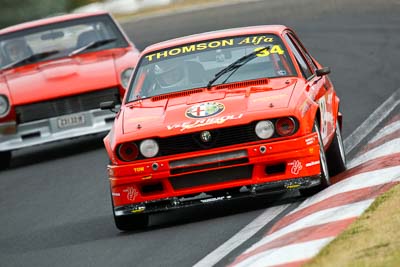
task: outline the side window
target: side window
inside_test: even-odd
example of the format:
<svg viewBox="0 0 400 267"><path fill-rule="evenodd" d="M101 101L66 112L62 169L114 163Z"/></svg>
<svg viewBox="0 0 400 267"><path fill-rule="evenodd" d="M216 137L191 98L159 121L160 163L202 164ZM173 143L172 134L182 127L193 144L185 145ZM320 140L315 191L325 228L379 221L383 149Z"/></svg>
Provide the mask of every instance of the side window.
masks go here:
<svg viewBox="0 0 400 267"><path fill-rule="evenodd" d="M292 40L288 34L286 34L285 37L285 39L288 43L296 59L296 60L300 67L302 73L305 78L307 79L313 75L313 73L308 64L307 65L307 61L303 56L303 55L301 51L297 46L293 40Z"/></svg>
<svg viewBox="0 0 400 267"><path fill-rule="evenodd" d="M312 58L309 53L305 50L303 46L297 38L291 34L288 34L293 41L297 46L299 48L303 55L305 55L305 59L307 60L308 64L308 65L312 67L314 71L318 68L314 62Z"/></svg>

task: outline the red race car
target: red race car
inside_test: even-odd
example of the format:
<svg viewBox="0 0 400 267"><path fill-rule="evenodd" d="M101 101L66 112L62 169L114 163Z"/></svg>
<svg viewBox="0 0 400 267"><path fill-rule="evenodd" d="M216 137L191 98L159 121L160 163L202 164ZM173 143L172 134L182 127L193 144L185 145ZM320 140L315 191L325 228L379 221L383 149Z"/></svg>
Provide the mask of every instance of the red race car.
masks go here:
<svg viewBox="0 0 400 267"><path fill-rule="evenodd" d="M120 110L116 117L114 125L104 141L110 160L108 168L115 222L118 229L125 230L147 226L149 214L184 207L209 204L213 202L260 195L273 191L298 190L305 195L311 195L330 185L330 176L345 170L345 156L341 135L341 125L342 117L339 111L339 99L328 76L329 68L323 67L310 55L292 30L284 26L255 26L200 34L176 39L152 45L143 51ZM102 103L102 108L114 108L113 102Z"/></svg>
<svg viewBox="0 0 400 267"><path fill-rule="evenodd" d="M39 144L108 131L111 127L115 114L107 110L100 110L100 102L109 101L120 103L132 72L137 62L139 53L110 15L103 12L89 14L73 14L43 19L14 26L0 30L0 168L7 168L11 159L11 151Z"/></svg>

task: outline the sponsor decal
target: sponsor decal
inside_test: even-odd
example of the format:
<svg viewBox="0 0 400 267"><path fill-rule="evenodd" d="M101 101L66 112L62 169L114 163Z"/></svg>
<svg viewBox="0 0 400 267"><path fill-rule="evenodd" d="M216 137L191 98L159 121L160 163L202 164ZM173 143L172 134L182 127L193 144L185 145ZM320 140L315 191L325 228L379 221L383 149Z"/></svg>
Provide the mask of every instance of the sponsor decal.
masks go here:
<svg viewBox="0 0 400 267"><path fill-rule="evenodd" d="M327 122L326 117L328 113L327 110L327 106L325 97L322 97L319 101L319 102L321 117L322 122L320 123L323 125L320 125L321 129L320 128L321 134L322 139L325 139L327 135Z"/></svg>
<svg viewBox="0 0 400 267"><path fill-rule="evenodd" d="M136 188L132 187L127 187L123 192L127 193L127 199L131 201L135 200L138 194L138 192Z"/></svg>
<svg viewBox="0 0 400 267"><path fill-rule="evenodd" d="M187 45L166 50L151 54L145 56L148 62L153 62L165 58L172 57L189 53L206 50L214 50L219 49L224 47L228 47L244 45L258 45L266 43L270 44L274 42L274 38L270 36L256 35L258 36L249 36L242 38L234 38L215 40L211 40L207 42L203 42L192 44ZM284 53L280 45L272 45L270 49L265 51L260 52L257 56L267 56L274 53L280 54Z"/></svg>
<svg viewBox="0 0 400 267"><path fill-rule="evenodd" d="M132 124L139 123L147 122L153 120L157 120L161 117L157 116L143 116L141 117L133 117L126 120L128 122Z"/></svg>
<svg viewBox="0 0 400 267"><path fill-rule="evenodd" d="M332 104L333 97L333 93L329 93L331 94L328 94L327 100L327 104L330 105Z"/></svg>
<svg viewBox="0 0 400 267"><path fill-rule="evenodd" d="M306 113L310 108L312 104L310 103L308 99L306 99L300 107L301 116L304 117Z"/></svg>
<svg viewBox="0 0 400 267"><path fill-rule="evenodd" d="M214 102L205 102L207 103L203 103L197 104L187 109L185 113L186 117L191 118L202 118L209 117L220 114L224 111L225 107L222 103Z"/></svg>
<svg viewBox="0 0 400 267"><path fill-rule="evenodd" d="M147 175L149 176L145 176L140 179L144 180L147 180L152 179L152 175Z"/></svg>
<svg viewBox="0 0 400 267"><path fill-rule="evenodd" d="M167 125L167 129L170 130L176 129L180 129L180 131L183 131L187 129L191 129L210 125L217 125L224 124L226 121L235 120L241 119L243 117L243 113L238 115L230 115L218 117L204 119L187 122L179 123L180 124Z"/></svg>
<svg viewBox="0 0 400 267"><path fill-rule="evenodd" d="M291 169L291 173L295 175L298 175L299 173L302 169L302 165L300 161L299 160L295 160L287 165L292 166Z"/></svg>
<svg viewBox="0 0 400 267"><path fill-rule="evenodd" d="M253 102L264 102L274 100L285 98L288 96L285 94L279 94L277 95L267 96L259 98L253 100Z"/></svg>
<svg viewBox="0 0 400 267"><path fill-rule="evenodd" d="M309 167L320 164L320 162L318 159L317 161L313 161L308 163L307 162L305 166L308 167Z"/></svg>
<svg viewBox="0 0 400 267"><path fill-rule="evenodd" d="M328 110L327 101L325 98L325 97L322 97L319 102L319 104L321 112L322 124L321 131L321 135L322 139L325 139L327 137L328 133L328 126L333 125L334 119L334 118L331 112ZM330 98L328 97L330 96L326 97L326 98Z"/></svg>
<svg viewBox="0 0 400 267"><path fill-rule="evenodd" d="M112 192L112 196L116 197L120 197L122 195L120 193Z"/></svg>
<svg viewBox="0 0 400 267"><path fill-rule="evenodd" d="M311 88L309 92L309 97L314 101L318 93L318 89L314 86L311 86Z"/></svg>
<svg viewBox="0 0 400 267"><path fill-rule="evenodd" d="M212 202L219 201L226 199L230 199L232 197L230 196L219 196L221 197L216 197L205 199L200 200L200 202L204 203L208 203Z"/></svg>
<svg viewBox="0 0 400 267"><path fill-rule="evenodd" d="M301 186L300 184L285 184L285 188L288 189L295 189Z"/></svg>
<svg viewBox="0 0 400 267"><path fill-rule="evenodd" d="M131 213L140 213L144 211L145 210L145 206L136 206L135 208L131 210Z"/></svg>
<svg viewBox="0 0 400 267"><path fill-rule="evenodd" d="M139 173L144 172L145 168L143 167L134 167L133 169L135 173Z"/></svg>
<svg viewBox="0 0 400 267"><path fill-rule="evenodd" d="M308 138L305 140L306 144L306 145L310 145L314 143L315 142L315 138L313 137L309 138Z"/></svg>

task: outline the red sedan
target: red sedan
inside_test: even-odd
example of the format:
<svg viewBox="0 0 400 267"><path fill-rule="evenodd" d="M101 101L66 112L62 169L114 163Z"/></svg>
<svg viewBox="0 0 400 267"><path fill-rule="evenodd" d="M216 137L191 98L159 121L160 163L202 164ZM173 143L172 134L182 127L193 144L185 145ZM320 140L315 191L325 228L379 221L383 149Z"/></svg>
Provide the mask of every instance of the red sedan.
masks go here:
<svg viewBox="0 0 400 267"><path fill-rule="evenodd" d="M106 100L120 103L132 71L136 65L139 53L110 15L103 12L91 14L71 14L29 22L0 30L0 169L9 166L12 150L75 137L109 131L115 114L109 111L101 110L98 105Z"/></svg>
<svg viewBox="0 0 400 267"><path fill-rule="evenodd" d="M275 191L298 190L305 195L313 194L330 185L330 176L345 170L345 157L341 135L342 116L339 110L339 99L329 78L329 68L322 66L309 54L292 29L282 26L257 26L206 33L175 39L150 46L143 51L113 127L104 142L111 162L108 166L115 222L118 228L124 230L148 225L148 214L195 205L208 205L215 202L260 195ZM113 108L113 102L103 104L104 108Z"/></svg>

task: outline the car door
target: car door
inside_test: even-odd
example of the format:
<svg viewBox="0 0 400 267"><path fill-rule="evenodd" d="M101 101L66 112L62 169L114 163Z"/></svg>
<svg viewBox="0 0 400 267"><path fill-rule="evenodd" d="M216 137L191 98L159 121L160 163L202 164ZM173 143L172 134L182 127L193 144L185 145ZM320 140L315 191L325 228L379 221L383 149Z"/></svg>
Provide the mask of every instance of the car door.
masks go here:
<svg viewBox="0 0 400 267"><path fill-rule="evenodd" d="M285 33L285 38L293 53L300 68L302 74L307 82L308 92L311 99L319 104L321 118L320 125L321 136L325 146L328 144L331 137L334 132L335 126L333 111L333 99L335 98L333 87L327 75L317 76L317 70L322 68L311 56L306 50L294 33L290 31Z"/></svg>

